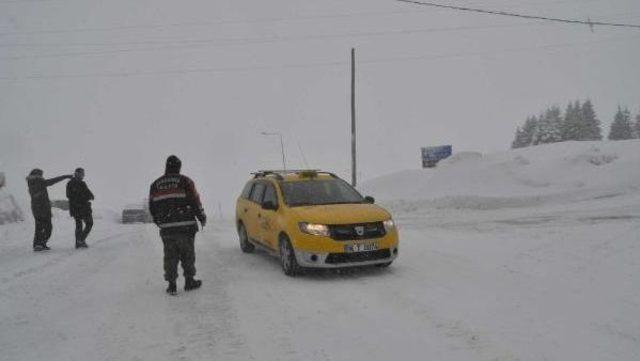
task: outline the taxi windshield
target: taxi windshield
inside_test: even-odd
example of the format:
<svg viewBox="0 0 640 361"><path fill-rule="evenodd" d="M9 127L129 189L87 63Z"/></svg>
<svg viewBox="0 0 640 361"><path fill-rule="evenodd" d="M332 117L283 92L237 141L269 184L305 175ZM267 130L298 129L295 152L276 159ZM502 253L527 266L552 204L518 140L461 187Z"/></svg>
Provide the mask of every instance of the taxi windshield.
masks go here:
<svg viewBox="0 0 640 361"><path fill-rule="evenodd" d="M364 203L364 198L351 186L341 179L314 179L305 181L286 181L280 183L285 202L289 207L316 205L339 204Z"/></svg>

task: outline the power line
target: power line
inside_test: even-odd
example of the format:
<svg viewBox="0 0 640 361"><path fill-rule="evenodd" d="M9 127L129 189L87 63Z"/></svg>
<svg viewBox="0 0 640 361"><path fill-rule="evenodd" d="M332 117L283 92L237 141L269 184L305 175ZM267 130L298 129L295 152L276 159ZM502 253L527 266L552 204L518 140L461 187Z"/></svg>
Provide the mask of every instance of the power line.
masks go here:
<svg viewBox="0 0 640 361"><path fill-rule="evenodd" d="M32 35L39 34L76 33L81 32L106 32L128 30L151 29L156 29L190 27L202 27L218 25L250 24L259 23L267 23L290 22L314 20L334 19L386 15L400 15L415 14L415 11L408 11L369 12L320 15L312 16L290 17L284 17L264 18L244 20L220 20L196 22L181 22L162 24L128 25L105 27L68 29L53 29L7 32L0 32L0 36Z"/></svg>
<svg viewBox="0 0 640 361"><path fill-rule="evenodd" d="M124 49L118 49L94 51L74 51L58 53L50 53L30 55L6 56L0 58L10 60L32 59L66 57L83 56L98 56L106 54L112 54L153 51L162 50L187 49L214 46L218 48L224 47L274 43L292 41L321 40L336 38L374 37L401 34L411 34L445 32L450 32L472 30L482 30L532 26L532 23L519 24L511 24L480 26L467 26L436 28L401 30L395 30L372 32L365 32L341 34L319 35L315 35L299 37L280 37L268 39L246 39L241 42L239 38L237 43L222 42L218 43L217 41L226 39L213 39L185 40L165 42L146 42L124 43L103 43L100 45L119 46L152 45L159 45L152 47L136 47ZM0 44L0 47L6 47L11 46L11 44ZM97 45L96 43L90 44L85 43L84 46ZM179 44L177 45L162 45L164 44ZM57 44L58 48L63 44Z"/></svg>
<svg viewBox="0 0 640 361"><path fill-rule="evenodd" d="M251 38L188 39L165 41L150 41L128 42L96 43L18 44L0 44L0 47L25 46L25 47L48 46L62 47L67 46L127 46L158 45L150 47L134 47L122 49L118 49L91 51L71 51L59 53L51 53L8 56L0 56L0 59L12 60L88 56L98 56L108 54L116 54L152 51L190 49L210 46L223 47L274 43L292 41L321 40L335 38L373 37L400 34L411 34L445 32L465 31L470 30L484 30L519 27L529 27L538 23L520 23L518 24L504 24L480 26L464 26L420 29L394 30L371 32L363 32L340 34L316 35L297 37ZM177 44L175 45L164 45L166 44Z"/></svg>
<svg viewBox="0 0 640 361"><path fill-rule="evenodd" d="M0 1L0 4L20 4L39 3L52 1L54 0L2 0L4 1Z"/></svg>
<svg viewBox="0 0 640 361"><path fill-rule="evenodd" d="M563 43L542 45L530 47L524 47L503 49L499 51L469 52L466 52L454 54L430 55L423 56L401 57L366 60L359 62L364 65L368 64L385 63L410 61L425 60L436 60L457 58L466 57L473 57L506 53L511 53L524 52L534 50L540 50L559 49L595 45L593 44L632 40L640 40L638 37L614 37L595 41L593 41L578 43Z"/></svg>
<svg viewBox="0 0 640 361"><path fill-rule="evenodd" d="M548 17L499 11L457 6L411 0L397 0L395 1L418 5L462 11L478 13L513 17L537 20L540 20L556 22L587 25L592 28L595 26L607 26L616 27L635 28L640 29L640 24L631 24L607 22L591 21L589 18L587 21L579 20Z"/></svg>
<svg viewBox="0 0 640 361"><path fill-rule="evenodd" d="M332 62L324 62L301 64L269 65L210 68L179 69L171 70L147 71L114 72L96 73L47 75L9 76L0 77L0 80L11 81L32 80L70 79L93 78L125 78L139 76L172 75L207 73L220 73L273 70L302 69L309 68L343 66L348 64L344 61L334 61ZM506 49L498 51L474 52L406 57L384 58L358 61L362 65L368 65L384 63L390 63L421 60L437 60L500 54L501 53L522 52L531 50L568 48L582 46L587 46L595 44L615 41L636 40L638 37L617 37L600 40L580 43L570 43L552 44L530 47L526 47Z"/></svg>
<svg viewBox="0 0 640 361"><path fill-rule="evenodd" d="M518 27L525 27L535 25L534 23L519 23L515 24L504 24L472 26L464 26L433 28L415 29L384 30L368 32L357 32L337 34L325 34L302 36L277 36L269 38L246 38L242 37L230 38L196 39L154 40L127 42L87 42L65 43L0 43L0 48L15 47L69 47L82 46L86 47L91 46L126 46L178 44L176 45L195 44L238 45L308 40L319 39L382 36L386 35L399 34L442 32L474 30L494 29Z"/></svg>

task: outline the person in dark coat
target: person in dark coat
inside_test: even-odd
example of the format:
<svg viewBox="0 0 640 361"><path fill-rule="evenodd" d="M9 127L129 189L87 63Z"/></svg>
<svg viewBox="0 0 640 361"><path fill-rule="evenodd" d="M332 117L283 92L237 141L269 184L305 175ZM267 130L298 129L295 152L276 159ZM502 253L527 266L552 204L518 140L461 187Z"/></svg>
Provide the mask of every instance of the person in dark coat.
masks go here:
<svg viewBox="0 0 640 361"><path fill-rule="evenodd" d="M198 228L197 219L203 228L206 223L206 217L197 191L194 182L189 178L180 174L181 162L179 158L173 155L167 158L165 174L151 184L149 199L149 209L154 222L160 229L160 235L163 241L164 249L164 276L169 285L166 292L173 295L177 293L176 281L178 277L177 266L181 263L185 280L184 290L187 291L199 288L203 281L194 279L196 273L195 264L194 238Z"/></svg>
<svg viewBox="0 0 640 361"><path fill-rule="evenodd" d="M31 207L35 223L35 231L33 243L33 247L34 251L50 250L46 243L50 239L52 231L52 224L51 220L52 216L50 199L48 194L47 187L51 186L63 180L72 178L72 175L65 175L49 179L44 179L42 170L37 168L32 170L26 179L27 181L29 193L31 197Z"/></svg>
<svg viewBox="0 0 640 361"><path fill-rule="evenodd" d="M66 190L66 194L69 201L69 211L71 216L75 219L76 226L75 235L76 239L75 248L87 248L86 239L92 229L93 223L91 201L94 200L94 196L84 181L85 172L83 168L77 168L72 179L67 183Z"/></svg>

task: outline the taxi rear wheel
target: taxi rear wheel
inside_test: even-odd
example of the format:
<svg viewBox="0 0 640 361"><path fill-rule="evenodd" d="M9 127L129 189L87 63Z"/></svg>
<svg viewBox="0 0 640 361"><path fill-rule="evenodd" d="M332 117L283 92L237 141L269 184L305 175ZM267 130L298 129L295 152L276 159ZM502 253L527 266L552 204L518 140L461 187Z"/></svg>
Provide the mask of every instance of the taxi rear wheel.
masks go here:
<svg viewBox="0 0 640 361"><path fill-rule="evenodd" d="M301 269L296 260L295 251L292 246L290 240L285 236L281 236L279 244L280 252L280 259L283 271L287 276L295 277L297 275L301 273Z"/></svg>
<svg viewBox="0 0 640 361"><path fill-rule="evenodd" d="M255 246L248 240L248 236L244 224L241 223L238 228L239 239L240 245L242 252L247 253L251 253L255 250Z"/></svg>

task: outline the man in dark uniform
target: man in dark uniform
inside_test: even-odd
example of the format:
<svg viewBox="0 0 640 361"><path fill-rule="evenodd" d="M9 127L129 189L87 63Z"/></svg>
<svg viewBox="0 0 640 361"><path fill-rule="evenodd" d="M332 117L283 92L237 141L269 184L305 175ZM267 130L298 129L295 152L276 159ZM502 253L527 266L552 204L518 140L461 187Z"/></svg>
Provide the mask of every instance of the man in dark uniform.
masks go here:
<svg viewBox="0 0 640 361"><path fill-rule="evenodd" d="M169 284L166 292L173 295L177 293L176 279L178 278L178 262L182 264L185 280L184 291L200 288L202 281L194 279L196 273L194 241L195 235L198 230L197 219L203 228L206 223L206 216L202 207L199 195L192 180L185 176L180 174L181 162L177 156L173 155L168 157L166 164L165 174L151 184L149 199L149 209L155 223L160 229L160 233L164 246L164 265L165 279Z"/></svg>
<svg viewBox="0 0 640 361"><path fill-rule="evenodd" d="M69 201L69 211L71 216L75 219L76 226L75 235L76 239L75 248L87 248L86 239L91 230L93 225L92 210L90 201L94 200L94 196L84 181L85 172L83 168L77 168L72 179L67 183L66 190L66 194Z"/></svg>
<svg viewBox="0 0 640 361"><path fill-rule="evenodd" d="M46 243L50 239L52 231L52 224L51 220L52 216L51 207L51 203L48 194L47 187L51 186L63 180L72 178L72 175L65 175L49 179L44 179L42 170L37 168L32 170L27 178L28 188L31 198L31 205L33 216L35 220L35 233L33 243L33 250L36 251L50 250Z"/></svg>

